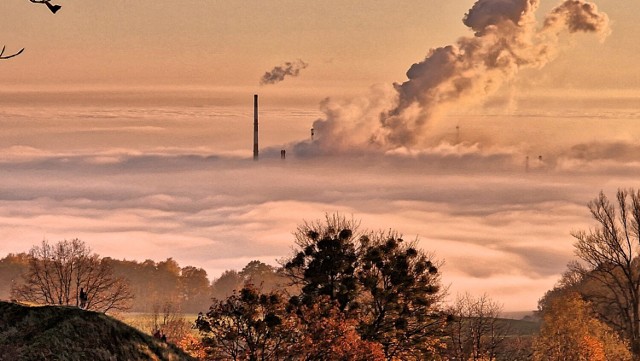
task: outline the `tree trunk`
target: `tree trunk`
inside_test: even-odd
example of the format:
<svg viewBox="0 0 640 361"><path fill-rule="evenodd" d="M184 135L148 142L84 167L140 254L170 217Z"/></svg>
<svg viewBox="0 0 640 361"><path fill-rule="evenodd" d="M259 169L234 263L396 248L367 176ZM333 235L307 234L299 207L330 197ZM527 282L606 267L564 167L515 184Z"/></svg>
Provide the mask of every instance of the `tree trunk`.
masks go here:
<svg viewBox="0 0 640 361"><path fill-rule="evenodd" d="M640 361L640 306L637 301L637 298L635 298L635 302L633 304L633 319L631 341L631 349L635 360Z"/></svg>

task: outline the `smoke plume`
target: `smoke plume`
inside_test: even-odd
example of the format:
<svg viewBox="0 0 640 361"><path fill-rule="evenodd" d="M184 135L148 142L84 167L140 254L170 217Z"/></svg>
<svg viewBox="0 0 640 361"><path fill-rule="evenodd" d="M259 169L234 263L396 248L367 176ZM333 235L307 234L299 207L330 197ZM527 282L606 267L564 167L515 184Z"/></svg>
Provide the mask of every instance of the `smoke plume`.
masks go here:
<svg viewBox="0 0 640 361"><path fill-rule="evenodd" d="M580 32L593 32L599 34L603 39L610 34L608 15L599 12L596 5L592 3L588 3L580 0L567 0L559 6L553 9L551 13L546 16L544 29L547 30L555 29L556 32L560 32L564 26L571 33Z"/></svg>
<svg viewBox="0 0 640 361"><path fill-rule="evenodd" d="M371 96L346 103L337 103L326 99L321 106L326 116L313 124L317 135L313 143L298 144L298 150L302 152L314 152L369 151L374 150L389 151L400 148L423 148L429 141L429 128L442 112L453 105L478 102L492 94L504 83L512 79L524 68L540 68L553 59L557 52L560 34L580 32L594 33L604 38L609 32L609 20L606 14L599 12L596 5L582 0L566 0L547 14L541 27L537 24L535 13L541 0L478 0L463 18L463 23L474 31L474 36L461 38L454 44L430 50L423 61L413 64L406 73L408 80L385 89L373 89Z"/></svg>
<svg viewBox="0 0 640 361"><path fill-rule="evenodd" d="M290 76L294 77L298 76L301 70L306 68L309 65L303 61L299 59L294 62L286 62L282 65L274 67L271 71L265 73L262 77L260 81L260 85L274 84L278 83L284 80L286 76Z"/></svg>

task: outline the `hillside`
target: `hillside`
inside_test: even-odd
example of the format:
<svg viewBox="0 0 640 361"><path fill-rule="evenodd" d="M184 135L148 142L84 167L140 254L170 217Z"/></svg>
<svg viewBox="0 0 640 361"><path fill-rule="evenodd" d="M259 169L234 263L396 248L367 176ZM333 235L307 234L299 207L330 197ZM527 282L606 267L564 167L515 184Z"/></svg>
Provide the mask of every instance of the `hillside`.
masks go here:
<svg viewBox="0 0 640 361"><path fill-rule="evenodd" d="M508 331L509 336L533 336L538 334L540 329L540 323L532 321L524 320L507 319L501 318L503 319L499 319L499 325L506 328L509 332Z"/></svg>
<svg viewBox="0 0 640 361"><path fill-rule="evenodd" d="M167 344L104 314L80 309L74 307L54 306L31 307L0 301L0 361L31 360L86 360L99 361L106 360L154 360L163 361L194 360L175 346Z"/></svg>

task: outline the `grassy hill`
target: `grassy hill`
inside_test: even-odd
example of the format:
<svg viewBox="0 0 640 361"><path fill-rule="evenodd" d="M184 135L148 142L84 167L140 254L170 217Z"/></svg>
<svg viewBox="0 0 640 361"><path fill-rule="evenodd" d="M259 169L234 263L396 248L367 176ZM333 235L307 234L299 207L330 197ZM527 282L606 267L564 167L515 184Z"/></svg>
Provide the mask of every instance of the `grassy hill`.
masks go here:
<svg viewBox="0 0 640 361"><path fill-rule="evenodd" d="M499 319L499 324L507 329L510 336L518 335L519 336L533 336L538 334L540 329L540 323L531 321L524 320L504 319Z"/></svg>
<svg viewBox="0 0 640 361"><path fill-rule="evenodd" d="M35 360L80 360L103 361L128 360L189 361L194 360L176 347L149 336L122 322L101 313L82 310L74 307L52 306L30 307L18 304L0 301L0 361Z"/></svg>

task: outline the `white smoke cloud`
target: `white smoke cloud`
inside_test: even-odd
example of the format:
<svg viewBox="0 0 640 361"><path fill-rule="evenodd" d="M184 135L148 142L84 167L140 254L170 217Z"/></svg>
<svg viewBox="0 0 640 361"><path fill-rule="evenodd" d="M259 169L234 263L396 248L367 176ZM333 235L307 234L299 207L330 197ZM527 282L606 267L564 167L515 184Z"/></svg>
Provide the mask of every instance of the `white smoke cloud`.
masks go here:
<svg viewBox="0 0 640 361"><path fill-rule="evenodd" d="M313 143L298 144L297 149L300 153L318 152L363 151L376 150L386 152L399 148L424 148L439 142L430 135L430 128L443 112L452 106L477 103L498 90L502 84L513 79L522 68L541 68L556 56L560 33L590 32L605 37L609 32L609 20L606 14L599 12L594 4L580 0L567 0L555 8L546 16L542 28L537 25L535 14L540 0L478 0L464 17L462 22L475 32L473 37L462 37L454 44L430 50L424 60L411 66L407 72L408 80L400 84L394 84L394 89L382 91L376 88L368 98L342 103L327 100L321 105L326 117L313 123L317 136Z"/></svg>
<svg viewBox="0 0 640 361"><path fill-rule="evenodd" d="M538 0L526 1L498 0L479 0L473 6L463 19L463 23L472 29L476 32L476 36L483 36L491 26L501 26L504 22L509 21L514 24L518 25L526 16L532 14L538 4Z"/></svg>
<svg viewBox="0 0 640 361"><path fill-rule="evenodd" d="M282 65L274 67L271 71L265 72L260 81L261 85L275 84L280 82L284 80L286 76L290 76L295 77L299 75L300 71L308 67L308 63L307 63L299 59L293 62L286 62Z"/></svg>

